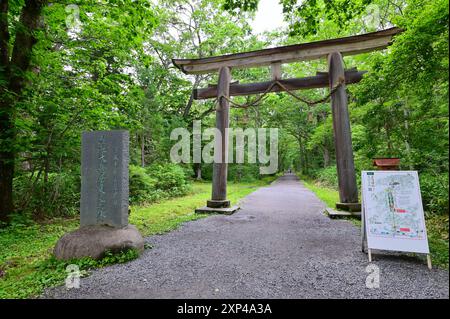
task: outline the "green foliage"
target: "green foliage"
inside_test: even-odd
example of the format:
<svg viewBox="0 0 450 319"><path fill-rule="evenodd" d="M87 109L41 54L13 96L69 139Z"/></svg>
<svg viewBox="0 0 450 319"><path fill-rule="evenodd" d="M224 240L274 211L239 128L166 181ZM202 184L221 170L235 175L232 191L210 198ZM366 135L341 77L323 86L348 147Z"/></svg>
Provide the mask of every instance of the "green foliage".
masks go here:
<svg viewBox="0 0 450 319"><path fill-rule="evenodd" d="M264 175L260 175L259 165L253 164L244 163L240 164L236 163L230 163L228 166L228 171L227 178L229 182L235 182L237 183L242 182L246 183L247 182L252 183L250 182L255 182L264 178L268 176ZM202 179L207 180L212 180L213 168L212 164L202 164Z"/></svg>
<svg viewBox="0 0 450 319"><path fill-rule="evenodd" d="M262 177L259 173L259 167L255 165L247 164L230 164L228 168L228 181L241 182L252 182Z"/></svg>
<svg viewBox="0 0 450 319"><path fill-rule="evenodd" d="M291 43L302 42L367 32L375 30L366 23L364 17L372 10L374 14L379 14L376 29L383 29L390 25L397 25L405 30L396 37L388 50L343 58L347 68L354 66L368 71L360 83L348 87L353 149L358 184L360 179L359 171L373 169L372 159L376 157L400 157L401 169L417 170L421 178L424 206L429 213L448 214L448 160L449 156L448 131L448 1L403 0L389 1L378 0L330 1L282 1L285 8L291 8L285 15L296 18L291 25ZM337 189L336 171L333 165L335 156L332 119L329 105L319 105L309 110L295 102L279 97L275 115L283 129L295 138L297 145L291 142L284 145L297 155L292 162L296 169L314 178L322 185ZM288 73L303 76L300 66L293 66ZM323 62L309 63L311 69L327 68Z"/></svg>
<svg viewBox="0 0 450 319"><path fill-rule="evenodd" d="M156 164L152 165L147 168L143 168L138 166L130 165L130 171L129 175L130 181L130 201L133 205L138 204L151 203L163 199L185 195L190 189L190 185L183 169L183 168L175 164L170 163L168 164Z"/></svg>
<svg viewBox="0 0 450 319"><path fill-rule="evenodd" d="M54 218L51 223L35 223L28 220L16 220L9 226L0 230L0 268L2 275L0 278L0 298L23 298L35 295L41 291L44 286L59 283L64 277L64 273L60 272L48 271L41 272L37 270L41 263L50 258L52 249L59 238L67 232L71 231L77 228L79 223L76 219L64 219Z"/></svg>
<svg viewBox="0 0 450 319"><path fill-rule="evenodd" d="M427 214L426 219L427 232L430 248L431 256L434 264L444 267L448 269L449 267L449 216L445 215Z"/></svg>
<svg viewBox="0 0 450 319"><path fill-rule="evenodd" d="M139 257L139 252L135 249L126 249L128 250L118 251L119 252L106 251L103 257L97 260L89 257L85 257L78 259L73 259L66 261L58 260L53 256L45 260L37 265L36 268L37 272L42 274L49 273L53 272L57 274L65 272L68 265L74 265L78 266L82 274L87 275L87 271L94 269L103 267L114 264L121 263L125 263L135 259Z"/></svg>
<svg viewBox="0 0 450 319"><path fill-rule="evenodd" d="M429 173L424 173L419 175L420 179L421 192L424 209L428 212L437 214L448 215L449 213L449 177L447 173L436 175Z"/></svg>
<svg viewBox="0 0 450 319"><path fill-rule="evenodd" d="M148 174L149 174L156 179L155 187L165 193L169 196L180 196L186 194L189 189L189 185L186 177L183 168L176 164L170 163L165 164L155 164L150 166L147 170Z"/></svg>
<svg viewBox="0 0 450 319"><path fill-rule="evenodd" d="M27 216L32 216L36 218L51 217L73 216L77 214L79 206L80 192L80 176L79 171L72 172L49 173L46 180L34 177L29 174L24 174L19 176L14 179L15 198L16 208L19 214Z"/></svg>
<svg viewBox="0 0 450 319"><path fill-rule="evenodd" d="M365 13L368 6L375 1L371 0L307 0L303 1L291 0L282 0L283 6L283 10L293 21L290 26L292 35L299 34L305 36L318 34L321 30L320 26L323 22L324 18L331 20L336 23L336 27L343 29L348 26L353 19L358 18Z"/></svg>
<svg viewBox="0 0 450 319"><path fill-rule="evenodd" d="M78 265L83 274L87 275L89 270L117 263L123 263L138 257L137 251L131 250L120 252L106 252L104 257L98 261L91 258L85 258L68 261L58 261L50 253L59 238L67 232L75 229L78 225L78 220L60 219L55 219L50 223L41 224L32 223L28 220L24 223L14 222L6 228L0 230L0 246L4 248L0 249L0 298L23 298L35 296L41 292L44 288L61 284L67 275L66 270L67 265L72 264Z"/></svg>
<svg viewBox="0 0 450 319"><path fill-rule="evenodd" d="M154 201L158 198L158 194L156 194L156 189L155 185L156 183L156 179L151 177L147 172L145 168L139 166L131 165L129 167L129 185L130 199L130 203L134 205L135 204Z"/></svg>
<svg viewBox="0 0 450 319"><path fill-rule="evenodd" d="M114 253L107 251L102 259L96 260L88 257L66 261L61 261L52 256L49 258L36 262L28 269L29 273L22 274L19 281L11 280L11 276L14 276L14 270L10 275L8 267L6 270L6 277L0 279L0 299L9 298L14 298L35 297L45 288L63 284L68 274L66 270L68 265L74 265L78 266L82 277L88 275L90 270L118 263L125 263L137 258L140 254L134 249L127 249L129 250Z"/></svg>
<svg viewBox="0 0 450 319"><path fill-rule="evenodd" d="M339 202L339 194L337 190L333 188L330 188L325 186L324 187L322 183L317 182L309 177L300 175L300 179L303 184L309 189L315 193L319 199L326 203L327 206L333 208L335 207L336 202Z"/></svg>
<svg viewBox="0 0 450 319"><path fill-rule="evenodd" d="M325 186L335 189L339 188L338 187L337 169L336 166L329 166L329 167L319 170L316 173L316 177L319 183L323 184Z"/></svg>
<svg viewBox="0 0 450 319"><path fill-rule="evenodd" d="M78 10L66 11L66 3L53 3L43 9L43 29L36 33L37 41L33 49L30 70L26 75L27 85L14 107L15 141L4 143L17 151L14 194L19 213L25 212L35 218L74 214L78 205L71 197L78 194L79 181L69 182L79 169L81 132L93 130L126 129L130 131L130 163L146 167L169 162L169 152L173 143L170 139L170 131L177 127L189 127L193 119L209 121L211 113L205 111L213 102L199 103L195 101L187 107L193 84L180 72L175 72L170 64L173 57L193 57L227 53L245 48L261 47L263 43L251 35L246 13L235 15L222 9L223 1L204 0L193 3L183 0L162 1L157 4L144 0L121 0L120 2L106 1L101 5L94 1L75 1ZM164 168L152 171L149 179L135 169L130 173L135 174L131 185L132 203L149 202L186 193L188 185L177 168ZM10 6L10 29L13 41L17 19L23 6L22 2ZM196 88L214 79L210 74L195 77ZM70 25L78 19L79 12L79 27ZM158 184L152 186L151 178Z"/></svg>
<svg viewBox="0 0 450 319"><path fill-rule="evenodd" d="M223 6L223 10L233 11L237 9L240 9L244 11L256 11L256 10L258 6L259 0L225 0Z"/></svg>

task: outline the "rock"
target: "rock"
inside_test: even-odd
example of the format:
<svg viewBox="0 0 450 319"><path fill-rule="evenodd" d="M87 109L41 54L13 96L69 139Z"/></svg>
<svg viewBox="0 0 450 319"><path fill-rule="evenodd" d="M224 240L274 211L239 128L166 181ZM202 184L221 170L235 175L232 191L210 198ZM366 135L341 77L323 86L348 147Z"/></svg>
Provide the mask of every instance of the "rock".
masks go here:
<svg viewBox="0 0 450 319"><path fill-rule="evenodd" d="M143 238L135 226L131 225L121 228L117 228L101 225L94 226L85 226L64 235L57 243L54 249L54 254L57 259L65 260L69 260L74 258L91 257L95 259L99 259L103 257L106 251L110 251L117 252L133 248L142 253L144 249L144 242Z"/></svg>

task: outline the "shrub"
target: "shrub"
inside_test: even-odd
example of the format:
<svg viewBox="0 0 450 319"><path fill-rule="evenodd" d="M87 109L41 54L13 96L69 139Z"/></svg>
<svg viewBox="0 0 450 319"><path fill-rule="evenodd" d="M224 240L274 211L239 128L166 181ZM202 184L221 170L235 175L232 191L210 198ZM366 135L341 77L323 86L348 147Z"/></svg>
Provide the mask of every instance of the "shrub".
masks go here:
<svg viewBox="0 0 450 319"><path fill-rule="evenodd" d="M230 164L228 170L228 181L241 182L251 182L256 180L260 178L259 171L259 166L255 164Z"/></svg>
<svg viewBox="0 0 450 319"><path fill-rule="evenodd" d="M327 187L329 187L337 189L338 187L337 169L336 166L330 166L323 169L319 170L314 174L316 174L316 178L318 182Z"/></svg>
<svg viewBox="0 0 450 319"><path fill-rule="evenodd" d="M204 163L206 164L202 164L202 178L203 180L207 180L211 181L212 180L213 170L213 166L212 164Z"/></svg>
<svg viewBox="0 0 450 319"><path fill-rule="evenodd" d="M441 214L449 214L449 180L448 173L442 173L438 175L429 173L423 173L419 175L420 177L420 182L423 205L425 210L432 213Z"/></svg>
<svg viewBox="0 0 450 319"><path fill-rule="evenodd" d="M154 202L163 199L172 197L185 195L189 191L190 187L186 175L185 171L181 166L172 163L168 164L156 164L152 165L147 168L143 168L139 166L130 165L130 202L134 205Z"/></svg>
<svg viewBox="0 0 450 319"><path fill-rule="evenodd" d="M78 213L80 196L80 189L81 183L79 171L69 172L62 173L49 173L46 183L42 177L37 181L30 177L30 174L26 174L20 175L14 179L14 186L15 204L17 212L25 216L44 217L52 217L73 216Z"/></svg>
<svg viewBox="0 0 450 319"><path fill-rule="evenodd" d="M156 179L156 183L155 185L156 189L162 192L164 198L184 195L190 190L190 186L184 170L181 166L171 163L165 164L155 164L147 168L147 172L151 177Z"/></svg>
<svg viewBox="0 0 450 319"><path fill-rule="evenodd" d="M42 176L36 181L28 174L24 174L17 176L14 180L14 185L15 205L17 213L12 216L13 221L20 223L26 223L30 218L59 217L75 216L79 211L81 180L79 171L68 172L64 173L50 173L48 176L48 181L44 182ZM162 199L184 195L189 191L190 187L185 171L182 167L175 164L165 164L161 165L153 165L148 168L132 165L129 166L129 181L130 203L134 205L154 202Z"/></svg>
<svg viewBox="0 0 450 319"><path fill-rule="evenodd" d="M268 175L259 175L259 164L245 164L229 163L228 168L227 181L240 182L252 182L263 178ZM203 164L202 167L202 179L212 181L213 168L213 164Z"/></svg>
<svg viewBox="0 0 450 319"><path fill-rule="evenodd" d="M131 165L129 167L129 188L130 204L137 204L146 202L150 202L154 201L158 199L158 194L156 191L156 184L157 180L149 176L145 168L139 166Z"/></svg>

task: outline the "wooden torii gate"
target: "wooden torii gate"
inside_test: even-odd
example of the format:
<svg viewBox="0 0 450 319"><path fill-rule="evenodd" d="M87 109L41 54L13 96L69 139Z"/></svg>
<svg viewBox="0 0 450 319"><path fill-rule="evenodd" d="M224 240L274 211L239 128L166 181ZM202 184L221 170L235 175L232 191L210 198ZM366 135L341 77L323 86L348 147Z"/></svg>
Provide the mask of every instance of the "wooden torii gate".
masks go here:
<svg viewBox="0 0 450 319"><path fill-rule="evenodd" d="M218 98L218 106L216 110L216 127L222 132L222 162L213 164L212 198L207 201L207 206L199 211L209 211L230 213L234 211L227 199L227 164L225 160L228 149L228 138L225 134L225 128L229 128L229 96L236 96L257 94L267 92L275 92L327 87L333 90L331 96L331 102L340 202L336 203L336 207L353 211L360 210L353 155L350 123L347 102L346 84L358 83L362 78L364 72L360 72L355 69L345 70L342 55L352 55L386 48L391 42L393 37L403 30L394 27L385 30L354 36L266 49L234 54L195 59L172 59L173 64L186 74L199 74L219 72L218 85L194 90L194 99ZM328 73L322 72L310 77L289 79L281 79L281 64L286 63L327 58L329 69ZM272 71L272 81L247 84L231 83L231 69L270 66ZM274 80L282 85L274 84Z"/></svg>

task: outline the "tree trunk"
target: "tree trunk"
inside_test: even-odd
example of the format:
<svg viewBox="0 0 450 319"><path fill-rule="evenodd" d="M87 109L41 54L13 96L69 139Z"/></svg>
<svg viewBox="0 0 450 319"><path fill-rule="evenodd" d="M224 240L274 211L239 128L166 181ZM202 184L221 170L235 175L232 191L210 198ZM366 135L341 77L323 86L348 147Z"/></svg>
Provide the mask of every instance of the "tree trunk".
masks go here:
<svg viewBox="0 0 450 319"><path fill-rule="evenodd" d="M308 153L307 153L305 145L302 145L303 156L304 162L304 174L307 175L308 175L309 171L309 164Z"/></svg>
<svg viewBox="0 0 450 319"><path fill-rule="evenodd" d="M7 87L0 87L0 221L7 221L7 217L13 211L12 190L12 184L14 173L14 154L10 149L12 137L12 121L11 117L12 111L12 105L9 94L7 94ZM0 1L0 72L2 78L9 79L9 44L8 15L8 1Z"/></svg>
<svg viewBox="0 0 450 319"><path fill-rule="evenodd" d="M47 150L46 158L45 156L44 161L44 185L47 185L48 181L49 174L50 170L50 155Z"/></svg>
<svg viewBox="0 0 450 319"><path fill-rule="evenodd" d="M197 164L194 164L196 180L200 181L201 179L202 181L202 175L201 164L199 163L195 163Z"/></svg>
<svg viewBox="0 0 450 319"><path fill-rule="evenodd" d="M410 115L408 101L408 96L406 96L405 100L405 104L403 109L404 117L405 136L404 140L407 158L409 170L414 170L414 167L412 161L412 156L411 147L409 141L409 123L408 119Z"/></svg>
<svg viewBox="0 0 450 319"><path fill-rule="evenodd" d="M141 134L140 149L141 147L141 167L145 167L145 134L143 131Z"/></svg>
<svg viewBox="0 0 450 319"><path fill-rule="evenodd" d="M327 147L323 147L323 154L324 168L328 167L330 164L330 152Z"/></svg>
<svg viewBox="0 0 450 319"><path fill-rule="evenodd" d="M302 138L300 137L298 137L297 140L299 144L299 169L302 175L303 173L304 175L304 164L303 153L303 149Z"/></svg>
<svg viewBox="0 0 450 319"><path fill-rule="evenodd" d="M242 164L238 164L237 175L237 180L240 182L242 178Z"/></svg>
<svg viewBox="0 0 450 319"><path fill-rule="evenodd" d="M389 126L387 122L384 126L386 134L387 152L387 156L390 157L392 156L393 152L393 148L391 138L390 126Z"/></svg>
<svg viewBox="0 0 450 319"><path fill-rule="evenodd" d="M19 21L22 28L17 28L11 59L9 57L9 40L10 38L8 26L8 0L2 0L0 3L0 63L1 77L6 81L6 85L0 88L0 221L7 221L9 216L13 211L13 182L15 162L15 136L14 121L15 103L19 98L25 83L25 74L29 69L33 45L37 42L34 36L34 32L40 25L40 16L43 5L47 1L39 0L32 0L26 1L22 9Z"/></svg>
<svg viewBox="0 0 450 319"><path fill-rule="evenodd" d="M2 151L0 154L0 221L6 222L8 221L8 217L13 211L13 200L12 193L14 170L14 156L13 152L6 152ZM0 130L0 139L4 139L3 138L8 135L3 131L3 123L1 123L2 127ZM3 117L0 122L3 122Z"/></svg>
<svg viewBox="0 0 450 319"><path fill-rule="evenodd" d="M198 86L200 83L200 76L196 74L195 78L192 91L190 95L189 99L184 111L183 116L185 118L189 117L188 116L194 100L194 92L198 87Z"/></svg>

